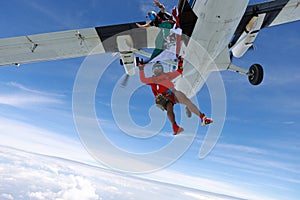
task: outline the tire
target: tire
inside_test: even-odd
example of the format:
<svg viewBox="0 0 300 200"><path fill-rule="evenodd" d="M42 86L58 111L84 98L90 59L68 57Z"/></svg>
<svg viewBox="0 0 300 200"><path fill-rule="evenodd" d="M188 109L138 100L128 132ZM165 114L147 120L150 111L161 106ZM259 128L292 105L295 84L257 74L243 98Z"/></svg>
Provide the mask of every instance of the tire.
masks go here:
<svg viewBox="0 0 300 200"><path fill-rule="evenodd" d="M252 85L258 85L262 82L264 73L263 70L262 66L259 64L253 64L250 68L248 73L249 73L248 77L249 81Z"/></svg>
<svg viewBox="0 0 300 200"><path fill-rule="evenodd" d="M121 58L120 61L120 65L123 66L123 62Z"/></svg>

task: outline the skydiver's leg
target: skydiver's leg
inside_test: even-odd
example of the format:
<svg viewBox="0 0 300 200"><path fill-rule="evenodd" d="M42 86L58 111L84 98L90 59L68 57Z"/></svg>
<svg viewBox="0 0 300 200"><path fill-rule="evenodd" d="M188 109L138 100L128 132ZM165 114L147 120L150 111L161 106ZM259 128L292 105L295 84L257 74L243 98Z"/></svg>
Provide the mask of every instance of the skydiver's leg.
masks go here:
<svg viewBox="0 0 300 200"><path fill-rule="evenodd" d="M201 118L203 117L203 113L201 113L201 112L193 102L188 98L187 98L185 94L179 91L176 91L175 95L176 99L176 100L178 103L186 105L187 108L193 113Z"/></svg>
<svg viewBox="0 0 300 200"><path fill-rule="evenodd" d="M179 103L186 105L187 108L193 113L200 117L202 123L202 127L203 126L207 125L213 122L214 121L210 118L207 118L204 113L203 113L198 109L196 105L192 103L192 101L188 98L187 98L185 94L179 91L176 91L175 94L175 100Z"/></svg>
<svg viewBox="0 0 300 200"><path fill-rule="evenodd" d="M169 120L172 124L176 123L175 118L174 110L174 106L173 103L169 102L168 102L166 107L167 113L168 118Z"/></svg>
<svg viewBox="0 0 300 200"><path fill-rule="evenodd" d="M173 133L175 135L179 134L181 132L185 130L182 127L178 126L175 120L174 107L173 103L169 102L168 103L166 107L167 111L167 113L168 117L171 123L172 123Z"/></svg>

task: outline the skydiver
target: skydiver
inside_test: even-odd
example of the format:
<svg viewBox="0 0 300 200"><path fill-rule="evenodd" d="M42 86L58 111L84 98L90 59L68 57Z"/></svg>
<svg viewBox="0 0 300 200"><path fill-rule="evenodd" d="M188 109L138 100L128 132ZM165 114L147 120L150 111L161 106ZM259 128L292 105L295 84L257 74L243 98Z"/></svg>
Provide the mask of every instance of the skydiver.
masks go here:
<svg viewBox="0 0 300 200"><path fill-rule="evenodd" d="M154 63L152 67L152 71L154 75L151 77L145 77L144 68L145 64L138 62L138 66L140 71L140 81L150 86L155 97L156 104L162 109L167 111L167 115L169 120L172 124L174 136L185 130L182 127L178 126L175 119L174 108L174 104L178 103L186 105L186 106L191 112L200 117L203 126L207 125L213 122L211 118L207 118L204 113L201 112L184 93L175 89L172 80L178 76L183 73L183 58L179 56L178 61L178 69L173 72L169 72L165 73L162 64L158 62Z"/></svg>
<svg viewBox="0 0 300 200"><path fill-rule="evenodd" d="M160 1L155 0L154 3L154 4L160 8L160 10L157 14L155 11L150 11L147 16L151 21L143 25L136 23L137 26L141 28L146 28L152 26L171 29L174 26L175 22L172 18L172 15L166 12L165 7L164 5L159 2Z"/></svg>
<svg viewBox="0 0 300 200"><path fill-rule="evenodd" d="M150 11L147 16L150 20L151 21L147 23L142 25L137 23L135 24L140 28L145 28L149 27L154 26L158 27L162 29L156 39L155 44L155 48L150 58L150 60L157 56L158 55L163 51L164 47L165 38L170 35L170 30L174 33L182 35L181 34L181 29L179 29L179 25L178 10L174 8L172 12L172 15L167 12L166 11L165 6L158 1L156 0L154 2L154 4L160 8L160 10L157 14L155 11Z"/></svg>

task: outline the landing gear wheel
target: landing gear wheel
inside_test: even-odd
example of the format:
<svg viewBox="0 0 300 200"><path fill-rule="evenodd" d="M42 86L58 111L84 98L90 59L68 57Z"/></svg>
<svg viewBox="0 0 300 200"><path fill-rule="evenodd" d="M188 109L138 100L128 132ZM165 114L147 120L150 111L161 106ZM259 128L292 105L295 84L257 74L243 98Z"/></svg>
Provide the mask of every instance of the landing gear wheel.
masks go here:
<svg viewBox="0 0 300 200"><path fill-rule="evenodd" d="M263 70L262 66L259 64L253 64L250 68L248 73L248 77L249 81L252 85L258 85L262 82L264 73Z"/></svg>

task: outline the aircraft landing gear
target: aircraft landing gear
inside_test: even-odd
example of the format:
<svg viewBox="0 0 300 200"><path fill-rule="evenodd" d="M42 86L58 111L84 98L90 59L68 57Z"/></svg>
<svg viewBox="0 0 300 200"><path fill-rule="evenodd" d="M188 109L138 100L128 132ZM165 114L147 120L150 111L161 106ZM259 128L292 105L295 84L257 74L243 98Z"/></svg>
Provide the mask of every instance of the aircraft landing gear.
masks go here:
<svg viewBox="0 0 300 200"><path fill-rule="evenodd" d="M263 70L262 66L259 64L254 64L250 67L249 71L244 70L244 69L237 66L231 63L227 69L241 74L247 75L248 77L249 82L253 85L258 85L262 82L264 73Z"/></svg>
<svg viewBox="0 0 300 200"><path fill-rule="evenodd" d="M259 64L253 64L250 68L248 74L248 78L249 82L253 85L258 85L262 82L264 73L263 70L262 66Z"/></svg>

